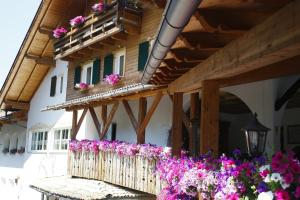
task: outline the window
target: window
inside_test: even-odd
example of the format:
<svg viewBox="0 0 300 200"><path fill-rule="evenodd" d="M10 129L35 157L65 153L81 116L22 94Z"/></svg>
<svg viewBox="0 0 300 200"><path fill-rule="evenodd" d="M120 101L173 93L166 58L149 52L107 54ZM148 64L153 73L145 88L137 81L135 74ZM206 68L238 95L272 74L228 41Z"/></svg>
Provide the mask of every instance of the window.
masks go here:
<svg viewBox="0 0 300 200"><path fill-rule="evenodd" d="M48 133L47 131L40 131L36 132L32 132L31 139L31 150L34 151L40 151L45 150L47 149Z"/></svg>
<svg viewBox="0 0 300 200"><path fill-rule="evenodd" d="M90 85L92 82L92 70L93 72L92 67L93 63L91 62L87 64L86 64L82 67L81 78L81 82L83 82Z"/></svg>
<svg viewBox="0 0 300 200"><path fill-rule="evenodd" d="M70 129L63 129L59 130L55 130L54 132L53 149L54 150L66 150L68 149L68 145L70 138L70 131L71 133Z"/></svg>
<svg viewBox="0 0 300 200"><path fill-rule="evenodd" d="M56 92L56 88L57 76L53 76L51 79L50 92L50 97L54 97Z"/></svg>
<svg viewBox="0 0 300 200"><path fill-rule="evenodd" d="M122 51L117 52L114 57L115 58L114 65L114 73L121 75L119 76L124 76L125 60L125 50L120 50Z"/></svg>
<svg viewBox="0 0 300 200"><path fill-rule="evenodd" d="M60 90L59 90L62 95L63 91L63 76L61 76L60 79Z"/></svg>

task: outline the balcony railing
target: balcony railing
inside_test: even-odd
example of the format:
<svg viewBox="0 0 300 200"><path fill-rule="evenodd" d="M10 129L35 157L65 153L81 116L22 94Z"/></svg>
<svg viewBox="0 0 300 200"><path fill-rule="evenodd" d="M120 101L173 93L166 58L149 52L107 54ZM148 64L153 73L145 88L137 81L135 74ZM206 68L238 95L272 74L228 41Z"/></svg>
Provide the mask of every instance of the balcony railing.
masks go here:
<svg viewBox="0 0 300 200"><path fill-rule="evenodd" d="M97 154L92 152L69 152L68 163L68 175L75 177L78 177L92 179L105 181L114 184L129 188L148 193L157 195L162 189L162 183L159 178L159 176L155 172L157 160L153 159L149 159L139 156L120 156L114 152L105 152L101 151Z"/></svg>
<svg viewBox="0 0 300 200"><path fill-rule="evenodd" d="M117 34L121 32L124 34L139 34L141 28L142 12L143 11L131 8L117 4L111 8L107 10L102 14L98 15L92 14L86 17L86 22L82 27L74 28L69 32L62 38L57 40L54 44L54 49L55 59L61 59L81 51L85 49L91 45L95 44L107 39L111 39L110 37Z"/></svg>

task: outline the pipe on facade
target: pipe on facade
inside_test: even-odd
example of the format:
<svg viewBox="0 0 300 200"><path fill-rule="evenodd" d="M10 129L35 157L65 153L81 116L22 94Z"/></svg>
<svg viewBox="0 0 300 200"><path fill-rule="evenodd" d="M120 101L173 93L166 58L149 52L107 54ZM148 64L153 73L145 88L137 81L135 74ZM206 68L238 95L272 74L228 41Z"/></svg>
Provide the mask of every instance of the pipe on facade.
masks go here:
<svg viewBox="0 0 300 200"><path fill-rule="evenodd" d="M147 84L150 80L152 76L160 65L166 55L176 40L176 39L186 25L193 14L199 5L201 0L169 0L166 6L158 33L151 50L150 54L146 63L142 78L141 80L142 84Z"/></svg>

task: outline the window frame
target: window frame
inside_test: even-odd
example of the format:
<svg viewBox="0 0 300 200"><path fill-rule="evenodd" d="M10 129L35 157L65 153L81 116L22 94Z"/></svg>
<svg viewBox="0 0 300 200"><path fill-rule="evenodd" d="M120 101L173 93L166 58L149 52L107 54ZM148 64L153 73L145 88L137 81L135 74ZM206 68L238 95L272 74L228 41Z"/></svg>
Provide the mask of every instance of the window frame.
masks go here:
<svg viewBox="0 0 300 200"><path fill-rule="evenodd" d="M89 85L92 85L93 73L93 61L89 61L91 62L88 62L82 65L81 68L81 82L83 83L87 83L87 72L89 68L91 69L90 74L90 81Z"/></svg>
<svg viewBox="0 0 300 200"><path fill-rule="evenodd" d="M27 144L29 145L28 148L28 152L35 153L44 153L48 151L49 149L49 137L50 133L49 129L39 129L31 131L29 133L29 141L31 141ZM43 138L42 136L43 140L41 141L43 141L42 145L42 149L39 150L37 146L39 144L35 145L37 149L32 149L33 138L33 134L37 134L36 138L40 137L38 135L39 133L43 133ZM45 139L45 133L47 133L47 139L46 141ZM40 140L36 140L37 143ZM45 145L46 145L46 148L43 148ZM45 140L46 142L45 144Z"/></svg>
<svg viewBox="0 0 300 200"><path fill-rule="evenodd" d="M51 142L50 147L51 145L50 151L53 152L67 152L69 149L69 142L71 139L71 127L58 127L60 128L55 128L50 132L52 132L51 137ZM68 149L61 149L62 141L62 131L64 130L68 130L67 148ZM54 144L55 146L55 135L56 131L60 131L59 146L60 148L59 149L55 149Z"/></svg>
<svg viewBox="0 0 300 200"><path fill-rule="evenodd" d="M114 55L113 72L113 73L118 74L119 74L120 77L124 77L125 76L126 62L126 49L124 48L120 50L115 52L113 55ZM120 61L122 56L124 57L123 64L123 74L120 74L120 69L121 69L120 65Z"/></svg>

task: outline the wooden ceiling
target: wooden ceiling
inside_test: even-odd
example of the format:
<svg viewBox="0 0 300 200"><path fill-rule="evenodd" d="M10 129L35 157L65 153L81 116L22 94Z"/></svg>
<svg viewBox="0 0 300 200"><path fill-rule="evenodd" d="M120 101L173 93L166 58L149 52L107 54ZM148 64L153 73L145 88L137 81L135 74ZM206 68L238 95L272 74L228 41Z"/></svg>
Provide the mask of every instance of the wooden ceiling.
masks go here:
<svg viewBox="0 0 300 200"><path fill-rule="evenodd" d="M158 85L167 85L197 65L205 60L217 51L225 46L232 41L238 38L253 27L262 22L285 5L291 1L289 0L276 1L268 0L203 0L185 28L178 38L150 81L150 83Z"/></svg>

